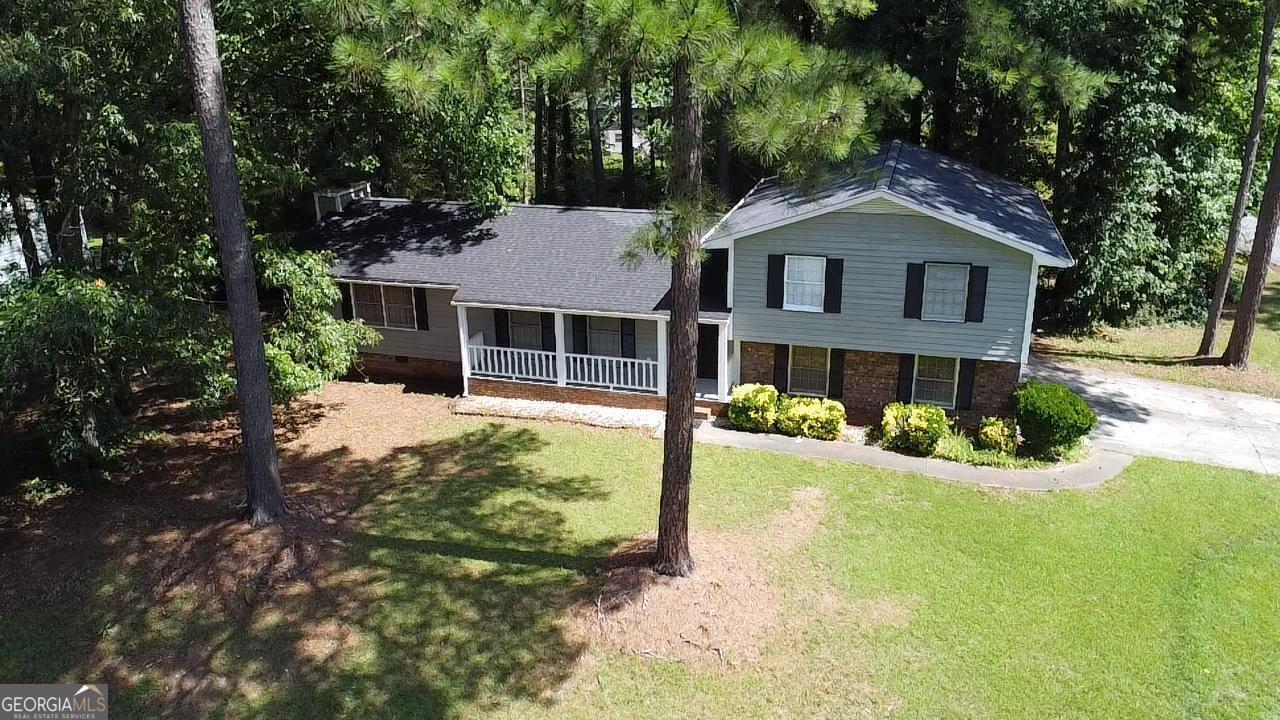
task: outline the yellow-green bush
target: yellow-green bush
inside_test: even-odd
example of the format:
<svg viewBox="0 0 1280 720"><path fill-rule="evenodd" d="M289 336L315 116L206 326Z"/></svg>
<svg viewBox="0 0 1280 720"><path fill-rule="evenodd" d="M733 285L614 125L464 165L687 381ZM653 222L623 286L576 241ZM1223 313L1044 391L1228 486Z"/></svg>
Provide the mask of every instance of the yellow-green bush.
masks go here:
<svg viewBox="0 0 1280 720"><path fill-rule="evenodd" d="M775 426L778 414L778 392L772 385L752 384L744 384L734 388L731 394L728 410L728 417L731 424L738 429L751 432L771 432Z"/></svg>
<svg viewBox="0 0 1280 720"><path fill-rule="evenodd" d="M929 457L933 453L939 441L949 431L949 422L943 409L932 405L918 404L906 404L898 402L887 405L882 416L881 433L881 444L888 449Z"/></svg>
<svg viewBox="0 0 1280 720"><path fill-rule="evenodd" d="M1017 433L1016 426L1012 420L998 417L985 417L981 421L978 431L976 446L983 450L990 450L1007 454L1013 454L1017 448Z"/></svg>
<svg viewBox="0 0 1280 720"><path fill-rule="evenodd" d="M787 435L829 440L834 440L840 437L846 425L846 416L844 406L836 401L823 398L782 396L779 401L778 415L776 425L778 431Z"/></svg>

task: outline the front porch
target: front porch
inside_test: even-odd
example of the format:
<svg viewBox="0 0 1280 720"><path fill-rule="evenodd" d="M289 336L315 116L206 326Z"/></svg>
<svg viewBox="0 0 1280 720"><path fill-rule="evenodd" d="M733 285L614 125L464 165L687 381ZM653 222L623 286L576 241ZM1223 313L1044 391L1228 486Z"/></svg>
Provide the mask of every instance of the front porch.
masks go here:
<svg viewBox="0 0 1280 720"><path fill-rule="evenodd" d="M531 310L522 308L458 305L459 336L462 347L464 393L470 391L471 378L499 380L659 396L666 394L667 350L667 321L661 317L643 317L612 314ZM700 399L722 401L728 399L731 346L728 340L727 323L700 323L697 395Z"/></svg>

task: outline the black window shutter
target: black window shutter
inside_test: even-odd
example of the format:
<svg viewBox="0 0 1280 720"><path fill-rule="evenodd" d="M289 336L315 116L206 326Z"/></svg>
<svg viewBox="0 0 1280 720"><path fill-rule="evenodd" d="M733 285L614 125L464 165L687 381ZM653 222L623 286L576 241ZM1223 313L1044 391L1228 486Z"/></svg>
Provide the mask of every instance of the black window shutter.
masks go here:
<svg viewBox="0 0 1280 720"><path fill-rule="evenodd" d="M783 393L787 392L789 384L789 346L784 344L775 344L773 382L774 386L779 392Z"/></svg>
<svg viewBox="0 0 1280 720"><path fill-rule="evenodd" d="M588 350L588 340L587 319L585 316L575 315L572 320L573 332L572 331L573 343L573 347L572 352L576 354L587 354Z"/></svg>
<svg viewBox="0 0 1280 720"><path fill-rule="evenodd" d="M495 344L500 347L510 347L509 312L504 309L494 309L495 335Z"/></svg>
<svg viewBox="0 0 1280 720"><path fill-rule="evenodd" d="M835 258L827 258L825 265L825 283L823 309L824 313L841 313L843 267L844 263L843 259Z"/></svg>
<svg viewBox="0 0 1280 720"><path fill-rule="evenodd" d="M776 308L780 309L783 307L785 260L785 255L769 255L767 270L766 304L767 308Z"/></svg>
<svg viewBox="0 0 1280 720"><path fill-rule="evenodd" d="M915 366L915 356L912 354L900 354L899 374L898 381L898 402L908 403L912 402Z"/></svg>
<svg viewBox="0 0 1280 720"><path fill-rule="evenodd" d="M353 296L351 283L339 283L339 287L341 295L341 313L344 320L351 320L354 318L353 305Z"/></svg>
<svg viewBox="0 0 1280 720"><path fill-rule="evenodd" d="M988 266L972 265L969 270L968 293L966 305L965 322L981 323L984 319L988 274Z"/></svg>
<svg viewBox="0 0 1280 720"><path fill-rule="evenodd" d="M412 290L416 319L416 328L423 331L429 330L427 290L425 288L415 287Z"/></svg>
<svg viewBox="0 0 1280 720"><path fill-rule="evenodd" d="M830 361L828 383L828 397L834 399L838 399L842 398L844 374L845 351L842 349L831 349L830 354Z"/></svg>
<svg viewBox="0 0 1280 720"><path fill-rule="evenodd" d="M906 285L904 299L904 318L915 319L920 319L922 310L924 286L925 267L924 263L910 263L907 267Z"/></svg>
<svg viewBox="0 0 1280 720"><path fill-rule="evenodd" d="M975 374L977 361L972 359L960 359L955 404L956 410L967 410L971 408Z"/></svg>
<svg viewBox="0 0 1280 720"><path fill-rule="evenodd" d="M625 318L621 320L621 347L622 357L627 358L636 358L636 326L635 319Z"/></svg>
<svg viewBox="0 0 1280 720"><path fill-rule="evenodd" d="M555 313L540 313L541 333L541 343L543 351L552 352L556 350Z"/></svg>

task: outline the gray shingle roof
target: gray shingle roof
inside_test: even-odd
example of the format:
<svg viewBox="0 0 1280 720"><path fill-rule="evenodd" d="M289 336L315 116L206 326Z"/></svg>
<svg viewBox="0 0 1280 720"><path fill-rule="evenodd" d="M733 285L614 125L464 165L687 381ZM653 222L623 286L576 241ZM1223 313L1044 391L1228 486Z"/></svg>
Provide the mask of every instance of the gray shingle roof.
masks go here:
<svg viewBox="0 0 1280 720"><path fill-rule="evenodd" d="M665 314L663 302L670 284L670 264L651 257L635 269L625 267L619 258L633 235L654 220L652 211L608 208L513 205L505 215L487 218L474 215L466 204L376 198L352 203L342 214L330 216L321 223L307 244L332 251L338 260L333 274L347 279L456 286L455 302L522 306L535 308L645 314ZM702 313L709 318L717 313Z"/></svg>
<svg viewBox="0 0 1280 720"><path fill-rule="evenodd" d="M868 158L861 173L837 176L806 195L771 178L758 184L706 239L710 243L747 235L798 218L848 206L873 193L882 192L928 212L938 214L982 235L996 236L1039 257L1042 264L1067 267L1074 262L1040 197L1032 190L963 162L896 140L882 146L876 154Z"/></svg>

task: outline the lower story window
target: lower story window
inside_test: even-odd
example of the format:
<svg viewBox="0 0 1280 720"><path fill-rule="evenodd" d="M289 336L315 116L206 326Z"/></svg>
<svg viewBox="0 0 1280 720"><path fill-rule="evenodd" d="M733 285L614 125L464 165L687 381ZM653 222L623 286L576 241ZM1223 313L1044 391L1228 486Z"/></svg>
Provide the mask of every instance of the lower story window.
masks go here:
<svg viewBox="0 0 1280 720"><path fill-rule="evenodd" d="M789 383L788 393L804 395L826 396L828 388L829 349L820 347L790 346Z"/></svg>
<svg viewBox="0 0 1280 720"><path fill-rule="evenodd" d="M599 356L619 357L622 355L621 348L621 322L620 318L592 316L588 318L588 354Z"/></svg>
<svg viewBox="0 0 1280 720"><path fill-rule="evenodd" d="M542 336L541 317L539 313L526 311L511 311L509 316L510 338L511 346L515 348L533 350L542 350Z"/></svg>
<svg viewBox="0 0 1280 720"><path fill-rule="evenodd" d="M362 284L352 284L354 316L372 326L413 330L417 327L413 292L411 288L402 286L387 286Z"/></svg>
<svg viewBox="0 0 1280 720"><path fill-rule="evenodd" d="M917 356L916 360L913 393L913 402L935 405L950 409L954 407L957 381L958 359L952 358L925 356Z"/></svg>

